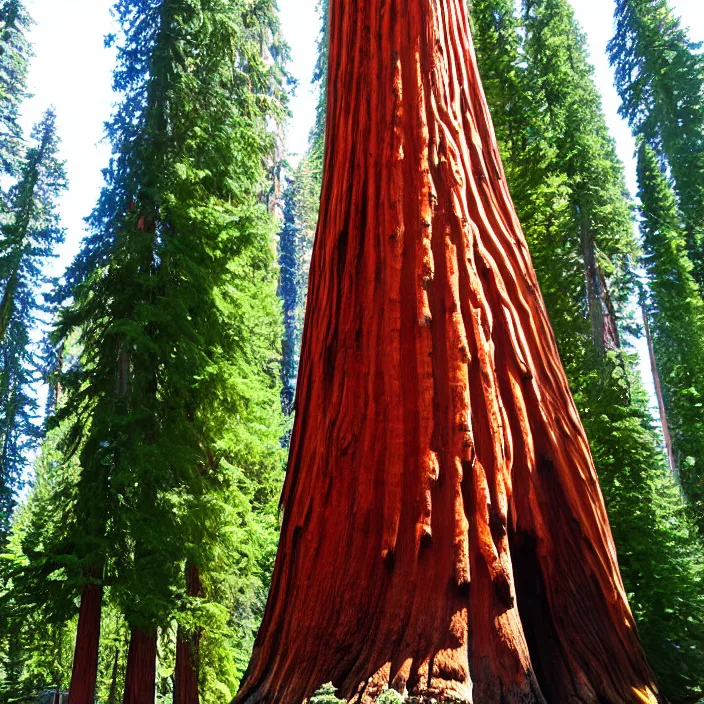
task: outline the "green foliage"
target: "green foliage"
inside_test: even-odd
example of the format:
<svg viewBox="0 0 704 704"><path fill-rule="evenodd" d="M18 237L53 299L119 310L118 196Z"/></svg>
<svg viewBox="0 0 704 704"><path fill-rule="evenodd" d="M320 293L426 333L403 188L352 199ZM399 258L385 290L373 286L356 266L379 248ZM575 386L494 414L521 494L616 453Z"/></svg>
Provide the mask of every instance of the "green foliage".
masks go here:
<svg viewBox="0 0 704 704"><path fill-rule="evenodd" d="M283 407L288 414L292 412L306 306L308 283L308 275L317 223L321 182L321 173L315 169L311 146L309 153L303 157L289 179L289 183L284 195L284 222L279 237L279 261L280 271L279 294L283 302L285 328L283 346L282 378L284 386L282 393Z"/></svg>
<svg viewBox="0 0 704 704"><path fill-rule="evenodd" d="M310 704L337 704L342 701L336 697L336 690L332 684L328 683L319 689L316 693L310 700Z"/></svg>
<svg viewBox="0 0 704 704"><path fill-rule="evenodd" d="M336 691L333 685L329 683L319 689L309 700L309 704L341 704L342 701L336 697ZM379 704L402 704L407 698L392 689L387 689L378 696L375 701Z"/></svg>
<svg viewBox="0 0 704 704"><path fill-rule="evenodd" d="M278 260L280 272L278 294L282 302L284 318L284 334L282 344L282 408L287 415L292 414L300 348L297 316L301 301L300 278L299 265L301 261L301 230L296 217L296 181L291 181L284 192L283 225L279 235Z"/></svg>
<svg viewBox="0 0 704 704"><path fill-rule="evenodd" d="M34 485L28 501L17 512L5 553L0 558L0 630L5 636L5 644L0 640L0 659L6 663L4 670L0 665L0 701L8 702L35 696L41 689L68 688L75 628L73 595L63 592L61 573L65 565L33 558L41 553L46 542L57 538L67 513L65 505L55 503L55 496L75 478L77 468L62 466L62 458L56 447L61 432L53 431L47 437L34 467Z"/></svg>
<svg viewBox="0 0 704 704"><path fill-rule="evenodd" d="M477 52L513 198L527 238L542 291L574 396L587 432L607 504L625 582L647 654L672 702L692 701L702 694L704 665L704 600L701 593L704 557L686 509L670 477L648 407L648 401L635 371L635 359L624 347L624 334L632 331L630 304L634 293L633 269L639 252L634 236L622 171L606 128L583 37L565 0L526 0L520 16L510 0L473 0L472 15Z"/></svg>
<svg viewBox="0 0 704 704"><path fill-rule="evenodd" d="M644 140L638 150L638 177L641 206L641 230L644 242L644 263L648 277L649 289L647 305L657 363L663 388L664 403L672 437L676 465L682 486L697 516L701 530L704 534L704 446L704 302L693 276L693 266L687 253L685 232L674 195L666 177L661 171L656 154Z"/></svg>
<svg viewBox="0 0 704 704"><path fill-rule="evenodd" d="M27 95L26 85L29 61L32 55L31 47L26 36L32 22L22 0L1 0L0 5L0 173L7 175L14 175L21 159L23 148L23 136L18 121L21 103Z"/></svg>
<svg viewBox="0 0 704 704"><path fill-rule="evenodd" d="M18 173L18 180L8 193L9 210L4 222L0 223L0 545L7 534L18 491L28 464L28 456L37 447L41 434L39 411L31 386L42 374L42 361L31 332L40 326L50 308L40 289L48 283L41 270L49 257L55 256L55 248L63 239L63 230L58 226L57 201L66 184L64 168L58 157L59 142L56 134L54 113L50 109L34 129L31 142Z"/></svg>
<svg viewBox="0 0 704 704"><path fill-rule="evenodd" d="M617 547L620 567L645 650L665 693L672 702L695 702L704 692L704 552L686 506L664 463L647 406L647 396L633 370L636 360L627 361L625 378L621 373L621 363L612 364L612 374L616 372L615 384L603 384L594 373L593 385L586 384L575 395L590 442L599 474Z"/></svg>
<svg viewBox="0 0 704 704"><path fill-rule="evenodd" d="M611 62L615 70L616 84L622 103L620 112L628 121L634 133L642 136L655 152L663 165L667 165L672 175L680 207L685 217L687 245L694 267L695 277L701 285L704 281L704 58L700 45L691 41L672 8L669 0L616 0L615 16L616 32L608 47Z"/></svg>
<svg viewBox="0 0 704 704"><path fill-rule="evenodd" d="M66 623L75 613L75 599L89 569L103 568L108 606L124 616L127 627L162 629L160 696L167 696L171 652L168 635L176 627L205 630L201 663L203 701L231 700L261 613L278 531L277 501L282 477L282 421L279 404L280 307L277 300L273 221L264 204L266 166L274 147L267 123L284 115L279 45L274 2L232 3L227 0L119 0L114 9L122 34L109 40L119 46L114 85L124 98L107 130L115 153L105 174L106 184L90 220L91 232L66 276L56 341L76 340L77 358L64 363L59 379L63 392L50 425L58 436L57 481L50 483L47 502L64 509L61 522L46 528L36 510L18 553L23 603L45 610L56 623ZM110 694L111 669L118 646L118 674L122 677L124 629L118 623L101 647L101 692ZM206 591L201 599L186 595L184 570L187 563L198 567ZM60 589L49 592L39 578L49 572Z"/></svg>
<svg viewBox="0 0 704 704"><path fill-rule="evenodd" d="M329 52L329 0L318 0L318 9L321 19L321 30L318 40L318 56L312 81L318 86L318 100L316 108L316 118L310 137L310 145L308 156L311 168L318 174L317 180L322 182L322 174L324 159L325 127L326 123L328 62Z"/></svg>

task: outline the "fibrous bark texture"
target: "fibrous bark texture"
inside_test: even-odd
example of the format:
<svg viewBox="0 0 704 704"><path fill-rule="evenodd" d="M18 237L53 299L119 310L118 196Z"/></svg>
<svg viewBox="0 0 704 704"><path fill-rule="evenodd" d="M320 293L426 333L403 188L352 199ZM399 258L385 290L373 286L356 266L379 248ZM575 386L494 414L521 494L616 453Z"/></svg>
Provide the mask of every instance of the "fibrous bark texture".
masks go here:
<svg viewBox="0 0 704 704"><path fill-rule="evenodd" d="M295 424L283 500L284 524L266 615L237 702L296 704L330 680L346 700L371 703L387 685L422 698L488 704L547 702L552 704L657 702L658 694L642 651L620 577L606 512L586 439L567 384L524 239L510 199L474 57L465 0L330 0L330 69L326 159L319 228L313 257Z"/></svg>
<svg viewBox="0 0 704 704"><path fill-rule="evenodd" d="M102 604L102 586L98 584L86 584L83 589L80 607L69 694L72 704L94 704L98 669L100 631Z"/></svg>
<svg viewBox="0 0 704 704"><path fill-rule="evenodd" d="M131 633L125 680L125 687L123 700L124 704L154 704L155 698L157 643L157 632L147 632L134 628Z"/></svg>
<svg viewBox="0 0 704 704"><path fill-rule="evenodd" d="M176 658L174 680L174 704L199 704L198 669L199 652L202 633L198 630L189 636L179 627L176 646ZM198 569L193 565L188 564L186 568L186 579L187 595L192 596L202 596L203 592Z"/></svg>

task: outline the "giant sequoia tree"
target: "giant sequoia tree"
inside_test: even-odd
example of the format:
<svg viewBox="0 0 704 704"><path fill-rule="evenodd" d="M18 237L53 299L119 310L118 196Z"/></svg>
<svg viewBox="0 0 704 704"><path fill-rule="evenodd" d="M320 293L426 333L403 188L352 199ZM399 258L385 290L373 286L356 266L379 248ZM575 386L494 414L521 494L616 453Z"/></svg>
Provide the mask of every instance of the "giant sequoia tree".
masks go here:
<svg viewBox="0 0 704 704"><path fill-rule="evenodd" d="M619 573L607 517L586 439L573 402L506 183L476 67L465 5L457 0L414 0L410 3L331 0L326 157L320 220L313 258L291 457L283 496L284 526L265 619L237 702L297 702L331 679L345 698L372 702L387 685L425 697L487 702L656 702L657 690L642 652Z"/></svg>

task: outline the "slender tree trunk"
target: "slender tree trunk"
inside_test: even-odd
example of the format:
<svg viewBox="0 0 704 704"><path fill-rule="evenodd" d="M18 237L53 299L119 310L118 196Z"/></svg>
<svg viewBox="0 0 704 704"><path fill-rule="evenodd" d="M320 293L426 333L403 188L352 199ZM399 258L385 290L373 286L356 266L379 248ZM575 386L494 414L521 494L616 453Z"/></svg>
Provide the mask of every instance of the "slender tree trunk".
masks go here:
<svg viewBox="0 0 704 704"><path fill-rule="evenodd" d="M132 629L128 654L124 696L123 700L124 704L154 704L156 687L157 631L147 632L137 629Z"/></svg>
<svg viewBox="0 0 704 704"><path fill-rule="evenodd" d="M71 704L94 704L98 669L98 662L103 589L101 584L91 583L85 585L82 593L72 671L69 693ZM98 580L102 575L102 569L97 569L89 572L88 576Z"/></svg>
<svg viewBox="0 0 704 704"><path fill-rule="evenodd" d="M15 303L14 299L18 283L19 272L14 270L7 284L0 303L0 343L4 342L11 319L14 311Z"/></svg>
<svg viewBox="0 0 704 704"><path fill-rule="evenodd" d="M580 224L582 251L584 262L587 294L593 341L599 353L603 355L609 350L620 349L620 342L618 328L613 307L604 275L597 261L595 243L584 213L578 208L578 216L580 220Z"/></svg>
<svg viewBox="0 0 704 704"><path fill-rule="evenodd" d="M119 667L120 648L116 646L111 676L110 688L109 689L107 704L116 704L117 700L117 683Z"/></svg>
<svg viewBox="0 0 704 704"><path fill-rule="evenodd" d="M179 628L176 649L176 662L174 684L174 704L199 704L199 673L198 669L200 640L203 635L199 629L189 637ZM198 569L193 565L189 564L186 568L186 577L187 595L192 596L202 596L203 592Z"/></svg>
<svg viewBox="0 0 704 704"><path fill-rule="evenodd" d="M670 468L673 477L678 481L677 469L671 436L666 411L660 375L658 369L654 346L651 332L648 312L645 302L641 302L641 308L644 322L644 326L649 355L650 364L653 378L655 393L657 400L662 430Z"/></svg>
<svg viewBox="0 0 704 704"><path fill-rule="evenodd" d="M330 65L326 158L319 229L313 256L296 417L284 494L284 525L265 617L237 702L297 704L329 680L352 702L373 702L386 685L424 699L492 704L657 702L656 686L642 651L621 580L606 512L587 441L572 399L524 239L511 202L476 67L465 0L330 0Z"/></svg>

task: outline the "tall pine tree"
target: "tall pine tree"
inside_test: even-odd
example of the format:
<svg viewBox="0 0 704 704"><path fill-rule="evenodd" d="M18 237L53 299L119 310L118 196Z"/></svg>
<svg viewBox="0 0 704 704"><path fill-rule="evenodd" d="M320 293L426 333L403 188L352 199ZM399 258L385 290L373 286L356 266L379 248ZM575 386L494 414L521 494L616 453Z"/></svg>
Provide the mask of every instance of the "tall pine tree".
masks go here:
<svg viewBox="0 0 704 704"><path fill-rule="evenodd" d="M647 265L653 286L651 301L657 309L660 296L675 329L683 323L695 331L699 326L697 311L701 306L704 277L704 62L700 44L692 42L667 0L618 0L615 11L617 32L608 47L622 104L621 111L642 143L639 152L640 175L648 182L641 185L641 193L650 203L643 202L643 232L647 250ZM685 345L675 369L671 345L654 344L656 366L662 367L665 402L665 421L675 429L672 452L675 470L682 479L684 489L695 504L700 503L704 485L702 448L698 436L700 362L691 349L696 342ZM678 311L672 300L668 304L661 273L669 270L673 276L672 285L686 286ZM675 253L672 248L676 231L684 237L686 250ZM665 204L668 182L673 185L677 201ZM656 178L654 158L663 174L662 179ZM673 271L673 256L678 260L677 273ZM659 316L656 327L665 325L663 316ZM661 224L653 219L657 214L665 217ZM691 289L692 277L699 287ZM659 246L666 239L670 246ZM685 276L683 267L692 269ZM701 504L694 509L701 515ZM698 296L698 304L691 297Z"/></svg>
<svg viewBox="0 0 704 704"><path fill-rule="evenodd" d="M27 95L26 86L28 67L32 52L27 36L31 21L22 0L3 0L0 4L0 172L6 175L15 175L22 154L23 136L18 120L21 103Z"/></svg>
<svg viewBox="0 0 704 704"><path fill-rule="evenodd" d="M672 176L681 209L685 217L687 246L695 268L694 275L700 285L704 284L704 60L700 44L691 41L674 12L669 0L615 0L616 32L608 47L611 62L615 69L616 84L622 103L620 112L628 121L634 133L642 136L655 152L662 165L667 165Z"/></svg>
<svg viewBox="0 0 704 704"><path fill-rule="evenodd" d="M298 313L301 302L300 272L301 252L301 228L297 218L296 205L297 182L292 178L284 192L283 226L279 234L279 247L278 260L280 272L278 292L282 302L284 318L284 333L282 347L282 408L285 414L290 415L293 409L299 354Z"/></svg>
<svg viewBox="0 0 704 704"><path fill-rule="evenodd" d="M106 586L126 617L131 633L125 688L125 701L154 699L157 632L176 617L182 625L178 640L185 644L180 683L192 678L199 632L234 634L238 626L235 609L250 608L251 590L232 593L222 575L232 571L242 584L255 583L269 562L276 519L272 507L280 482L278 350L280 337L271 219L262 200L265 167L273 142L266 124L282 115L281 67L264 54L279 57L274 3L235 5L225 0L119 0L114 10L121 27L115 88L125 97L108 129L115 154L106 173L106 185L90 219L91 233L67 275L66 294L72 296L60 319L58 338L76 336L81 349L78 363L68 367L60 380L65 393L54 422L67 427L62 445L67 460L76 455L81 470L71 488L71 514L54 536L28 557L27 576L35 566L65 566L63 592L82 595L71 684L73 703L92 702L96 686L101 608ZM230 653L219 665L219 681L235 686L238 666ZM190 589L194 569L203 588Z"/></svg>
<svg viewBox="0 0 704 704"><path fill-rule="evenodd" d="M701 529L704 533L704 473L701 466L704 461L704 302L693 275L693 267L687 252L685 230L673 191L653 149L643 140L638 151L638 179L642 218L641 227L644 243L644 262L649 281L648 311L657 366L663 389L665 411L672 438L675 465L683 488L696 513Z"/></svg>
<svg viewBox="0 0 704 704"><path fill-rule="evenodd" d="M0 534L0 542L6 536L20 483L30 460L29 453L35 448L40 436L40 414L32 384L41 376L42 366L37 341L31 334L41 323L42 314L47 308L41 289L46 282L42 272L48 258L52 257L64 234L59 225L57 200L66 185L64 167L59 158L54 112L50 110L33 130L31 143L18 174L18 181L8 194L9 210L6 221L0 228Z"/></svg>

